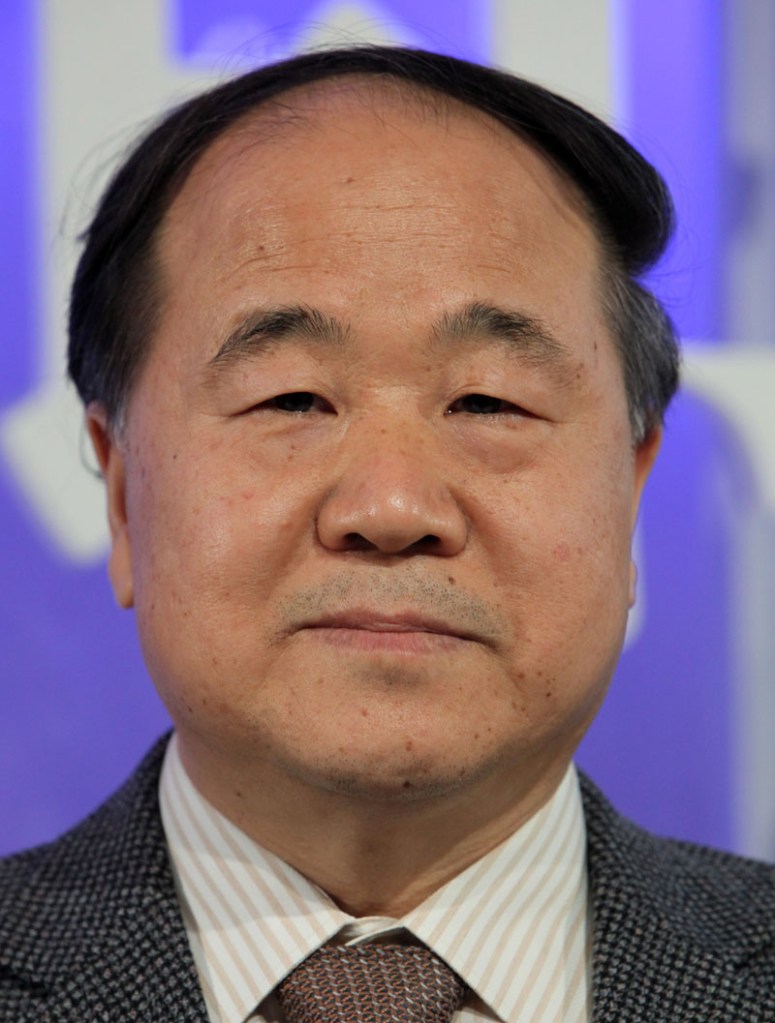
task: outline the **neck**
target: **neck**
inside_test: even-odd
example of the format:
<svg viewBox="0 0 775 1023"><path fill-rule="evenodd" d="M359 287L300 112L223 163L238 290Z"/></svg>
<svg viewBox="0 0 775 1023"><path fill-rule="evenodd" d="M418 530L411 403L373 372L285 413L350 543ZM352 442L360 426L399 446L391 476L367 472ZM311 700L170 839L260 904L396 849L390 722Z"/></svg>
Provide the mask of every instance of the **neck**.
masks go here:
<svg viewBox="0 0 775 1023"><path fill-rule="evenodd" d="M409 799L392 799L339 793L316 788L262 765L256 772L232 771L227 767L208 768L201 757L191 757L191 750L181 745L182 760L192 782L212 805L256 842L281 858L329 894L339 907L353 916L386 916L399 919L458 874L513 834L550 799L563 777L567 763L534 779L520 772L518 778L507 780L498 771L451 791Z"/></svg>

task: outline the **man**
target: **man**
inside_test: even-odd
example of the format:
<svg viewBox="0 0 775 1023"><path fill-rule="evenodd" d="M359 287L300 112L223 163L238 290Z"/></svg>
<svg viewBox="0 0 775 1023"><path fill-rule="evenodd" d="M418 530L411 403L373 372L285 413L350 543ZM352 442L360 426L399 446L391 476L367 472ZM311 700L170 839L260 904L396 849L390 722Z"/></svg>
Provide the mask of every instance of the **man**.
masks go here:
<svg viewBox="0 0 775 1023"><path fill-rule="evenodd" d="M575 106L519 79L433 54L377 48L312 54L244 76L172 112L137 148L112 182L90 227L72 295L70 365L105 481L111 530L110 579L119 605L135 608L145 660L176 727L114 799L58 843L7 861L0 876L0 1018L11 1020L244 1020L423 1019L552 1021L775 1020L774 877L771 867L652 838L619 818L587 781L580 786L570 758L610 684L635 588L630 542L640 495L658 448L661 418L678 380L675 345L668 319L635 278L658 258L670 233L670 203L658 174L615 133Z"/></svg>

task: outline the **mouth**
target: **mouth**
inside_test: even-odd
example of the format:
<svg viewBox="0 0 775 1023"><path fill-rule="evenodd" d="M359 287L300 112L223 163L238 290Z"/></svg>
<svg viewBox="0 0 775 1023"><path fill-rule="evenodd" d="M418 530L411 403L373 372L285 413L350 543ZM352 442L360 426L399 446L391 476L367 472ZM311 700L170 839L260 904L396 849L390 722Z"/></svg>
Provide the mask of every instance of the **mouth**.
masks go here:
<svg viewBox="0 0 775 1023"><path fill-rule="evenodd" d="M393 651L399 653L428 653L454 649L464 644L481 641L476 636L448 622L421 614L411 613L390 614L381 611L359 610L350 610L320 617L301 626L300 631L329 644L366 651Z"/></svg>

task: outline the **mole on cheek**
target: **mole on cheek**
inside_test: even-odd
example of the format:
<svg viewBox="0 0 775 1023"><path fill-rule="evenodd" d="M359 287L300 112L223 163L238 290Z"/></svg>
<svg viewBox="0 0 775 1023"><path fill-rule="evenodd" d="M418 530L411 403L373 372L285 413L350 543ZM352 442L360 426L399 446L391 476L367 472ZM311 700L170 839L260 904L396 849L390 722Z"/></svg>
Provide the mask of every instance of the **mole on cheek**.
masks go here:
<svg viewBox="0 0 775 1023"><path fill-rule="evenodd" d="M571 556L571 550L569 545L565 542L561 542L556 544L553 550L555 558L559 561L565 562L569 560Z"/></svg>

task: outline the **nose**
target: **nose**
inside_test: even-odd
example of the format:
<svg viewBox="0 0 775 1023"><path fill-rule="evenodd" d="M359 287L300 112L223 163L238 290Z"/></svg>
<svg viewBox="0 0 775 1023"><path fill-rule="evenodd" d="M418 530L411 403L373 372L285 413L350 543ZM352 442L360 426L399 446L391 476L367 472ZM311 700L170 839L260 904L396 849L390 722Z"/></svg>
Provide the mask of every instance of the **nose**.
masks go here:
<svg viewBox="0 0 775 1023"><path fill-rule="evenodd" d="M329 549L339 551L373 551L388 555L426 554L452 557L464 548L468 534L468 522L457 500L444 480L442 457L434 447L430 451L416 438L408 437L404 431L403 438L390 437L386 432L370 442L374 432L340 466L335 485L329 490L319 512L317 526L320 542Z"/></svg>

